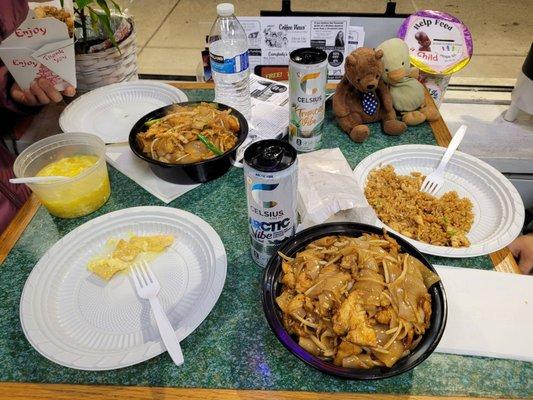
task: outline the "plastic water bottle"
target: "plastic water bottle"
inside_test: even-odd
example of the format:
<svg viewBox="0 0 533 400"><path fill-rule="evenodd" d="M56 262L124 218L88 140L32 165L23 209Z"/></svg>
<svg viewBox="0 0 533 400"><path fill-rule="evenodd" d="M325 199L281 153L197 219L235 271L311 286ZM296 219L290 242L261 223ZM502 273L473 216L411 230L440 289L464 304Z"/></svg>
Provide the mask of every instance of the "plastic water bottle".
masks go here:
<svg viewBox="0 0 533 400"><path fill-rule="evenodd" d="M233 4L227 3L217 4L218 16L211 29L209 40L209 46L212 74L215 84L215 101L235 108L239 111L249 120L251 116L251 103L249 87L249 77L248 44L245 31L235 16Z"/></svg>

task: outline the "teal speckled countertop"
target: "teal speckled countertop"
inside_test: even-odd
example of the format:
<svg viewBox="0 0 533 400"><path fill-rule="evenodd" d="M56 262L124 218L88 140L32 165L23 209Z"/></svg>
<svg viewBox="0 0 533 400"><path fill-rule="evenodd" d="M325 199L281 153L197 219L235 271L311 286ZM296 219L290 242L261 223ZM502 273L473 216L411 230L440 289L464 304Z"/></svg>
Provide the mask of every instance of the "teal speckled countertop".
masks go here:
<svg viewBox="0 0 533 400"><path fill-rule="evenodd" d="M90 216L73 220L63 220L52 217L41 207L0 269L0 380L49 383L97 384L217 388L291 390L406 394L530 397L533 393L533 364L514 361L440 354L434 354L413 370L398 377L372 382L346 381L325 375L307 366L289 353L276 339L264 319L260 299L261 270L250 258L246 219L246 203L242 169L233 168L222 178L203 185L173 201L169 206L187 210L206 220L220 234L228 255L227 279L221 297L211 313L195 332L182 342L185 364L177 368L166 353L138 365L114 371L100 372L86 372L61 367L40 356L26 340L21 330L18 312L20 298L25 281L35 264L51 245L71 230L94 217L122 208L144 205L165 205L123 175L109 166L113 194L105 206ZM412 129L401 137L389 137L382 134L378 126L372 126L371 138L362 145L353 144L337 127L328 111L323 147L340 147L353 167L368 154L388 146L411 143L435 143L430 129L426 124ZM456 260L430 257L431 262L465 267L489 269L492 265L487 257ZM212 91L187 91L191 100L212 98Z"/></svg>

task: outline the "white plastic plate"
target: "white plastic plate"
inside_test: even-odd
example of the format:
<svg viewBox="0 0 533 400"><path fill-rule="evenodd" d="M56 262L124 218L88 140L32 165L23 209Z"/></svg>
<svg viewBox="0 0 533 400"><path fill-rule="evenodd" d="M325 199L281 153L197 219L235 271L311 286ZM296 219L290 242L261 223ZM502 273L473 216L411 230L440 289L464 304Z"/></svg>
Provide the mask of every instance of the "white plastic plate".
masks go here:
<svg viewBox="0 0 533 400"><path fill-rule="evenodd" d="M165 350L148 302L137 297L130 273L118 273L108 283L90 273L86 267L90 258L101 254L109 238L125 238L132 235L174 234L175 240L172 246L149 264L161 284L159 298L180 341L186 338L207 316L215 304L224 286L227 264L225 249L218 235L209 224L191 213L167 207L136 207L113 212L96 218L75 229L53 245L39 261L26 281L20 304L21 325L28 340L37 351L49 360L67 367L86 370L107 370L125 367L142 362L160 354Z"/></svg>
<svg viewBox="0 0 533 400"><path fill-rule="evenodd" d="M138 80L109 85L86 93L68 105L62 113L59 120L59 125L63 132L85 132L97 135L106 143L115 143L128 142L129 134L134 124L142 117L155 109L175 103L189 101L184 92L170 85L160 82L145 80Z"/></svg>
<svg viewBox="0 0 533 400"><path fill-rule="evenodd" d="M414 240L400 234L387 226L388 230L400 235L414 245L421 252L444 257L463 258L485 255L501 249L506 246L520 234L525 216L524 206L521 197L513 185L496 169L484 162L470 155L456 151L447 167L443 188L437 193L438 197L448 191L455 190L459 196L469 198L473 204L474 222L467 236L471 243L469 247L456 248L433 245ZM407 175L414 171L418 171L426 175L434 171L443 155L446 148L430 145L402 145L384 149L370 155L360 162L353 172L364 190L370 170L387 165L393 165L397 174ZM385 225L376 216L376 224L381 227Z"/></svg>

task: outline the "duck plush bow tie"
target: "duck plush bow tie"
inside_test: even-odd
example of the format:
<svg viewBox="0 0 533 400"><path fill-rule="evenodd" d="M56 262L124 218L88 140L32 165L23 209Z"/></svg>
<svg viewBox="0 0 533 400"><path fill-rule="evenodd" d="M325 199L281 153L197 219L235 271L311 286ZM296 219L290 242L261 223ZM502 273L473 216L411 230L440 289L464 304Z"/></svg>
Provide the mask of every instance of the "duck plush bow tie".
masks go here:
<svg viewBox="0 0 533 400"><path fill-rule="evenodd" d="M375 114L377 110L378 102L376 94L373 92L366 92L363 94L362 103L362 107L364 112L368 115L373 115Z"/></svg>

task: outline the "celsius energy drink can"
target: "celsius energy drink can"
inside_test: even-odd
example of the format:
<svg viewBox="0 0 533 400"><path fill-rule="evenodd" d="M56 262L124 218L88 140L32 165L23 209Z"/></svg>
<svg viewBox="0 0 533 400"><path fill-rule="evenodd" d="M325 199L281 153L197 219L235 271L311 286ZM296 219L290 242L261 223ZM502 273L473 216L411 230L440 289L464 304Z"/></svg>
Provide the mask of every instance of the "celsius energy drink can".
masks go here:
<svg viewBox="0 0 533 400"><path fill-rule="evenodd" d="M327 54L323 50L314 48L302 48L290 52L289 73L290 107L289 141L299 152L309 152L318 149L320 145L325 109L325 93L327 78Z"/></svg>
<svg viewBox="0 0 533 400"><path fill-rule="evenodd" d="M277 140L263 140L251 144L244 153L244 177L246 186L249 230L251 238L251 251L253 260L262 267L266 265L283 240L295 234L297 222L297 152L288 142Z"/></svg>

